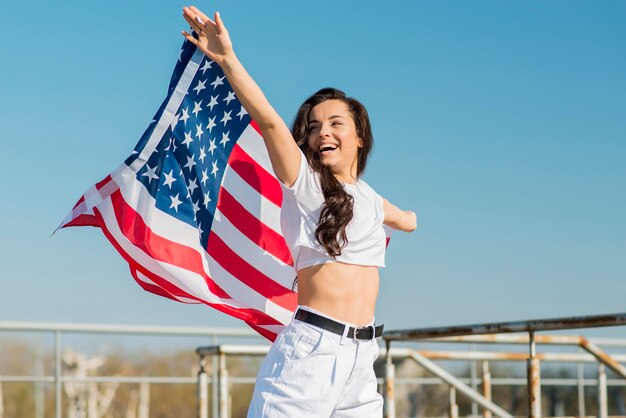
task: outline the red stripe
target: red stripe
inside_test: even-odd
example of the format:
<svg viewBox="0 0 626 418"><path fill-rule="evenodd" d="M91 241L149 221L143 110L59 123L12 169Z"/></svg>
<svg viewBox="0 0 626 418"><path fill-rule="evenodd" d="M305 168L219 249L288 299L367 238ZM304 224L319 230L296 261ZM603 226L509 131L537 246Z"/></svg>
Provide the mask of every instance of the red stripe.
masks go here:
<svg viewBox="0 0 626 418"><path fill-rule="evenodd" d="M209 235L207 251L220 265L236 278L266 298L287 309L294 311L297 305L297 295L292 291L284 287L270 278L266 276L244 260L229 247L224 242L215 232Z"/></svg>
<svg viewBox="0 0 626 418"><path fill-rule="evenodd" d="M228 164L232 167L235 172L260 194L279 207L282 205L282 190L279 182L273 175L269 173L251 157L237 144L233 148Z"/></svg>
<svg viewBox="0 0 626 418"><path fill-rule="evenodd" d="M248 308L238 308L223 304L209 302L184 291L137 262L122 248L108 229L101 214L97 208L93 208L96 215L103 226L101 228L106 237L121 255L129 264L132 273L134 277L134 270L140 272L154 282L158 287L162 287L164 292L181 297L185 297L191 299L196 300L234 317L245 321L250 325L256 324L265 325L283 325L278 321L264 312L256 309ZM160 295L165 296L163 293L156 293ZM231 299L227 295L226 298Z"/></svg>
<svg viewBox="0 0 626 418"><path fill-rule="evenodd" d="M260 128L255 120L252 119L250 123L250 127L251 125L262 137L262 134Z"/></svg>
<svg viewBox="0 0 626 418"><path fill-rule="evenodd" d="M73 209L74 209L78 206L85 201L85 197L84 194L74 206Z"/></svg>
<svg viewBox="0 0 626 418"><path fill-rule="evenodd" d="M117 190L110 196L115 215L121 231L132 244L140 248L144 251L151 257L156 260L175 265L179 267L193 272L202 276L210 291L221 298L228 297L227 293L216 284L205 272L200 254L195 249L169 240L154 233L145 223L141 216L129 205L125 201L122 196L121 192Z"/></svg>
<svg viewBox="0 0 626 418"><path fill-rule="evenodd" d="M246 323L257 332L272 342L276 340L277 334L266 329L262 327L251 323Z"/></svg>
<svg viewBox="0 0 626 418"><path fill-rule="evenodd" d="M72 220L64 225L63 224L63 228L75 226L90 226L99 227L100 225L98 219L92 215L82 214Z"/></svg>
<svg viewBox="0 0 626 418"><path fill-rule="evenodd" d="M131 274L139 286L145 290L154 294L171 299L177 301L182 302L174 296L161 287L153 284L148 283L144 281L139 278L139 273L135 268L130 268Z"/></svg>
<svg viewBox="0 0 626 418"><path fill-rule="evenodd" d="M221 188L217 207L228 220L241 232L253 242L285 263L293 266L293 260L284 238L274 230L268 227L252 214L243 206L224 188Z"/></svg>
<svg viewBox="0 0 626 418"><path fill-rule="evenodd" d="M112 179L111 175L108 175L102 180L95 185L96 189L99 190L103 188L108 182L112 180Z"/></svg>

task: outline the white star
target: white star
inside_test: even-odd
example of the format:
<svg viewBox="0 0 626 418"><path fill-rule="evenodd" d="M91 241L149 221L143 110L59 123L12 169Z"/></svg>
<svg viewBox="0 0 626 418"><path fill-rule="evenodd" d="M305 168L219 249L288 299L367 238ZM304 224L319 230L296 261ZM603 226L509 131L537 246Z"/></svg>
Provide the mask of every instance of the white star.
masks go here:
<svg viewBox="0 0 626 418"><path fill-rule="evenodd" d="M213 118L209 118L209 122L207 126L206 127L209 131L210 134L211 132L213 127L217 126L216 125L215 121L216 117L214 116Z"/></svg>
<svg viewBox="0 0 626 418"><path fill-rule="evenodd" d="M203 164L206 156L205 147L203 146L200 150L200 154L199 159Z"/></svg>
<svg viewBox="0 0 626 418"><path fill-rule="evenodd" d="M189 188L190 193L193 193L198 186L196 182L196 179L191 180L190 178L188 185L188 190Z"/></svg>
<svg viewBox="0 0 626 418"><path fill-rule="evenodd" d="M218 105L217 98L218 100L219 95L215 96L211 96L211 98L210 103L206 106L210 108L210 111L212 111L213 107L216 105Z"/></svg>
<svg viewBox="0 0 626 418"><path fill-rule="evenodd" d="M189 144L193 142L193 140L191 136L190 132L185 132L185 138L182 144L187 146L188 150L189 148Z"/></svg>
<svg viewBox="0 0 626 418"><path fill-rule="evenodd" d="M221 77L217 76L214 82L211 83L214 89L214 91L217 86L225 84L223 82L223 81L225 77Z"/></svg>
<svg viewBox="0 0 626 418"><path fill-rule="evenodd" d="M205 85L205 84L207 80L201 81L202 80L198 80L198 84L197 85L193 90L195 90L197 95L201 93L199 92L206 88Z"/></svg>
<svg viewBox="0 0 626 418"><path fill-rule="evenodd" d="M202 101L198 102L195 102L194 100L194 108L191 112L195 114L195 117L197 117L197 113L201 112L201 105Z"/></svg>
<svg viewBox="0 0 626 418"><path fill-rule="evenodd" d="M176 138L172 137L170 143L171 148L172 146L172 152L175 152L177 148L175 139ZM169 149L169 146L168 147Z"/></svg>
<svg viewBox="0 0 626 418"><path fill-rule="evenodd" d="M212 169L211 174L215 175L213 176L216 177L217 177L217 173L219 170L217 165L217 161L213 161L212 164Z"/></svg>
<svg viewBox="0 0 626 418"><path fill-rule="evenodd" d="M190 117L188 112L188 108L183 108L182 111L182 116L180 116L179 121L182 120L186 127L186 122L189 117Z"/></svg>
<svg viewBox="0 0 626 418"><path fill-rule="evenodd" d="M211 201L210 197L209 196L209 192L207 191L208 192L204 194L204 200L203 204L204 204L206 209L208 209L208 205Z"/></svg>
<svg viewBox="0 0 626 418"><path fill-rule="evenodd" d="M204 232L201 227L201 223L200 221L197 228L200 234L203 234Z"/></svg>
<svg viewBox="0 0 626 418"><path fill-rule="evenodd" d="M178 61L182 61L182 57L183 49L181 49L179 53Z"/></svg>
<svg viewBox="0 0 626 418"><path fill-rule="evenodd" d="M165 185L169 186L169 187L171 191L172 185L176 180L172 174L173 174L173 170L172 169L168 175L168 173L164 173L164 175L166 178L165 182L164 183L164 187Z"/></svg>
<svg viewBox="0 0 626 418"><path fill-rule="evenodd" d="M227 142L231 141L230 140L228 136L228 135L230 131L227 132L222 134L222 140L220 142L223 146L225 148Z"/></svg>
<svg viewBox="0 0 626 418"><path fill-rule="evenodd" d="M226 101L227 106L230 102L231 101L235 99L235 95L233 91L230 91L225 99L223 99L223 101Z"/></svg>
<svg viewBox="0 0 626 418"><path fill-rule="evenodd" d="M227 122L231 120L232 119L230 115L232 112L232 110L227 112L225 111L224 110L224 115L222 119L219 121L224 123L224 126L226 126Z"/></svg>
<svg viewBox="0 0 626 418"><path fill-rule="evenodd" d="M153 168L146 164L147 170L146 172L141 175L144 176L148 177L148 178L149 183L152 179L156 179L160 178L156 175L156 166Z"/></svg>
<svg viewBox="0 0 626 418"><path fill-rule="evenodd" d="M197 202L192 202L192 206L194 213L194 217L200 209L200 208Z"/></svg>
<svg viewBox="0 0 626 418"><path fill-rule="evenodd" d="M204 188L206 182L209 178L207 173L207 169L205 169L204 171L203 169L201 182L203 185Z"/></svg>
<svg viewBox="0 0 626 418"><path fill-rule="evenodd" d="M205 71L212 68L212 65L213 61L207 59L204 63L203 67L199 69L202 70L202 74L204 75Z"/></svg>
<svg viewBox="0 0 626 418"><path fill-rule="evenodd" d="M188 168L190 172L192 168L196 163L193 158L193 155L189 156L187 156L187 162L184 166L184 168Z"/></svg>
<svg viewBox="0 0 626 418"><path fill-rule="evenodd" d="M204 132L203 130L202 132L201 124L197 124L196 127L197 130L196 135L197 138L201 138L201 136Z"/></svg>
<svg viewBox="0 0 626 418"><path fill-rule="evenodd" d="M215 139L211 139L209 144L209 148L208 150L213 156L213 153L216 148Z"/></svg>
<svg viewBox="0 0 626 418"><path fill-rule="evenodd" d="M236 116L239 116L240 120L242 120L243 116L247 115L249 113L243 108L245 107L241 106L241 110L240 111Z"/></svg>
<svg viewBox="0 0 626 418"><path fill-rule="evenodd" d="M177 195L173 197L171 195L170 197L172 200L170 207L170 208L174 208L177 213L177 211L178 206L183 202L179 200L179 194L177 194Z"/></svg>

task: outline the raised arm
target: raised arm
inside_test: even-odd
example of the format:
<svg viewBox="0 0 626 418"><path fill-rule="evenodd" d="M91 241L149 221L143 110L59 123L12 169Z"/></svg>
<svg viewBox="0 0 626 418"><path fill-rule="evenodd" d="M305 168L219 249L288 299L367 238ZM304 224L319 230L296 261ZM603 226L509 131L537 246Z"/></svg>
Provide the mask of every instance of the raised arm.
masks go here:
<svg viewBox="0 0 626 418"><path fill-rule="evenodd" d="M403 211L383 198L384 219L383 223L391 228L407 232L411 232L415 230L417 226L417 221L415 212L411 211Z"/></svg>
<svg viewBox="0 0 626 418"><path fill-rule="evenodd" d="M220 16L216 11L213 21L195 7L183 7L183 15L185 19L198 35L197 39L187 32L181 32L186 39L194 44L206 55L221 67L236 95L248 113L257 123L261 131L275 175L286 185L291 186L295 181L299 172L301 154L286 124L270 104L261 90L248 73L235 55L229 35Z"/></svg>

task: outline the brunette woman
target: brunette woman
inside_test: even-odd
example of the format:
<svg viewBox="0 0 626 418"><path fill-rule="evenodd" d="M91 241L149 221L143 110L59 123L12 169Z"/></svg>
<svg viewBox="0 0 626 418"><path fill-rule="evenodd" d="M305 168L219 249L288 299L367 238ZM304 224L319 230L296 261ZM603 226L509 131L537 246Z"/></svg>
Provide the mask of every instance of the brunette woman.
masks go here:
<svg viewBox="0 0 626 418"><path fill-rule="evenodd" d="M373 141L367 110L356 100L335 89L322 89L307 99L299 109L291 131L235 56L228 32L217 12L212 20L195 7L185 7L182 14L198 37L183 31L184 36L221 67L236 95L260 128L274 172L283 185L283 205L281 213L281 225L296 266L299 306L292 322L278 335L259 372L247 417L282 417L291 418L314 417L382 417L382 398L378 393L373 363L379 353L376 339L382 332L382 326L374 326L374 312L379 283L378 268L384 266L386 236L382 225L409 232L416 228L416 214L410 211L402 211L384 199L361 179Z"/></svg>

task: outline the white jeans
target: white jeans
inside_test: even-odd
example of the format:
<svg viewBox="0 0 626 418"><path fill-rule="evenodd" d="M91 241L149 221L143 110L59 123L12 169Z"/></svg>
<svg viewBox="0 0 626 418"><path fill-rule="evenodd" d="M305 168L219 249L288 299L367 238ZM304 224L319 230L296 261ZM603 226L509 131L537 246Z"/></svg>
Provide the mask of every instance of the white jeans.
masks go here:
<svg viewBox="0 0 626 418"><path fill-rule="evenodd" d="M269 417L273 418L352 417L359 418L382 417L383 398L377 391L377 380L372 365L380 353L376 340L361 341L338 335L299 320L294 320L278 336L266 357L258 374L252 399L248 412L248 418ZM308 307L300 307L304 309L326 316Z"/></svg>

